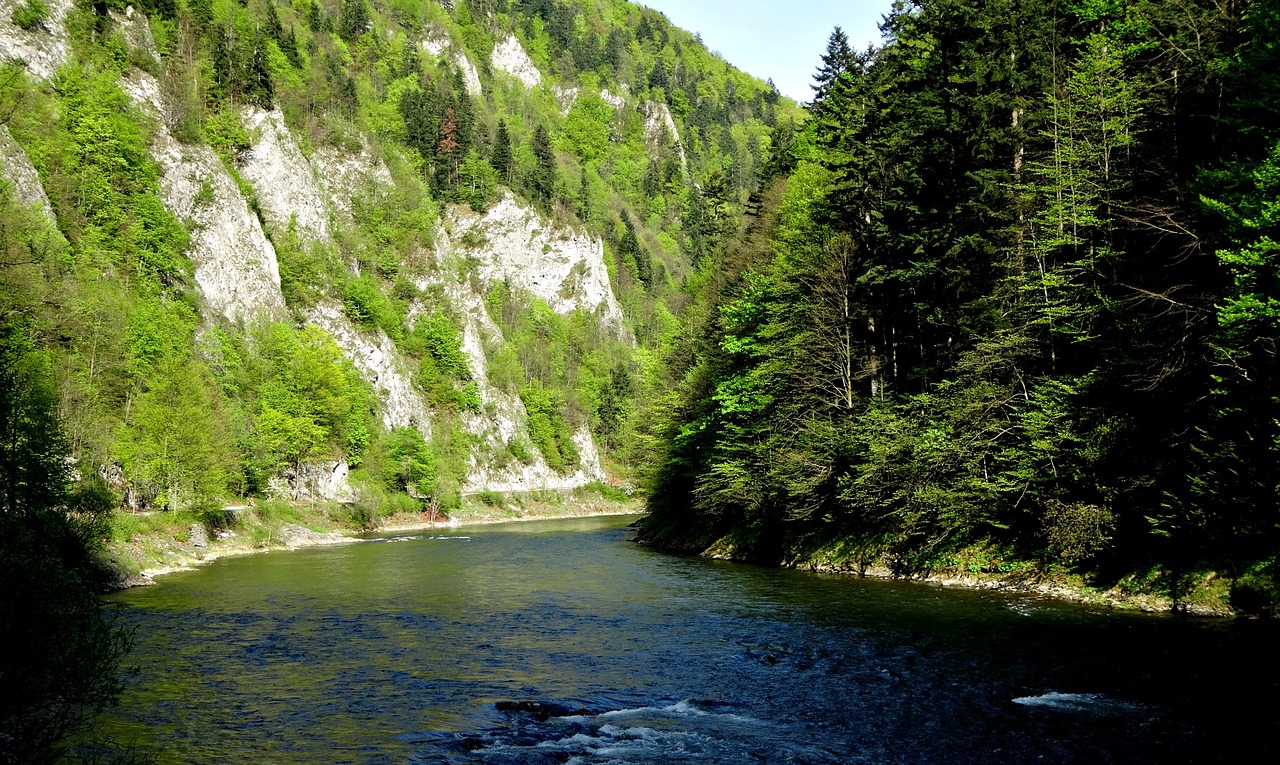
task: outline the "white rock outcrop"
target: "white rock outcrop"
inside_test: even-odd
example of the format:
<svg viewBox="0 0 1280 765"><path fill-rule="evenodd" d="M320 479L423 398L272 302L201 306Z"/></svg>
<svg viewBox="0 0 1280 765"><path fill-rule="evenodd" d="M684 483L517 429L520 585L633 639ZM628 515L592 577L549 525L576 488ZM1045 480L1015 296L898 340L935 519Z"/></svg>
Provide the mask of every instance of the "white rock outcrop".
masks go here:
<svg viewBox="0 0 1280 765"><path fill-rule="evenodd" d="M445 30L428 28L421 44L422 49L438 58L447 55L449 61L462 72L465 87L468 94L472 96L480 96L483 92L477 69L457 46L453 44Z"/></svg>
<svg viewBox="0 0 1280 765"><path fill-rule="evenodd" d="M463 415L463 424L479 441L472 450L468 474L463 487L463 492L558 490L573 489L593 481L605 480L599 454L589 431L584 428L572 437L580 454L580 468L572 473L564 475L557 473L529 443L527 432L527 413L519 397L496 387L488 379L485 346L500 344L503 340L501 331L488 313L484 300L466 280L438 281L423 279L418 286L423 289L438 284L443 287L446 297L463 320L463 349L480 393L484 414L468 412ZM512 459L496 463L494 455L509 453L510 444L522 439L533 453L533 460L528 464ZM448 234L443 232L437 246L438 255L449 251Z"/></svg>
<svg viewBox="0 0 1280 765"><path fill-rule="evenodd" d="M240 165L240 173L253 187L265 215L274 226L284 231L293 221L299 236L331 242L330 222L325 197L312 166L302 152L284 121L283 115L278 108L270 111L246 106L242 113L242 121L256 140Z"/></svg>
<svg viewBox="0 0 1280 765"><path fill-rule="evenodd" d="M163 169L161 196L173 214L193 224L189 254L194 265L194 277L208 307L233 322L263 317L279 320L286 314L275 250L219 157L208 146L183 144L172 137L159 110L162 102L157 82L149 75L136 70L121 79L121 85L141 111L157 117L150 150Z"/></svg>
<svg viewBox="0 0 1280 765"><path fill-rule="evenodd" d="M370 193L388 189L395 184L385 162L373 153L366 141L359 153L352 153L328 146L319 148L314 152L311 162L330 203L335 211L348 216L352 213L353 201Z"/></svg>
<svg viewBox="0 0 1280 765"><path fill-rule="evenodd" d="M577 98L580 92L580 87L561 88L560 86L552 86L552 92L557 101L562 116L567 115Z"/></svg>
<svg viewBox="0 0 1280 765"><path fill-rule="evenodd" d="M464 493L484 491L511 492L546 490L565 490L577 488L594 481L605 481L606 477L600 464L599 455L590 433L586 428L581 428L572 438L579 453L580 467L571 474L561 475L550 469L540 457L534 464L515 463L500 467L479 465L474 460L463 489Z"/></svg>
<svg viewBox="0 0 1280 765"><path fill-rule="evenodd" d="M126 6L125 12L121 13L113 10L108 12L111 18L121 31L128 45L135 51L140 52L148 57L158 65L160 61L160 55L149 25L147 17L140 13L136 13L132 6Z"/></svg>
<svg viewBox="0 0 1280 765"><path fill-rule="evenodd" d="M0 170L12 184L16 199L26 204L40 209L51 222L56 218L36 170L23 149L12 137L6 126L0 124Z"/></svg>
<svg viewBox="0 0 1280 765"><path fill-rule="evenodd" d="M605 102L612 106L615 110L620 109L624 106L626 102L623 96L614 94L606 88L600 91L600 98Z"/></svg>
<svg viewBox="0 0 1280 765"><path fill-rule="evenodd" d="M309 310L307 316L309 322L327 331L360 373L377 391L382 401L382 420L385 428L413 427L418 429L427 440L431 438L430 421L427 406L412 381L411 373L392 341L380 330L373 332L360 332L347 318L340 305L331 301L324 301Z"/></svg>
<svg viewBox="0 0 1280 765"><path fill-rule="evenodd" d="M74 0L45 0L48 11L42 22L31 30L26 30L13 23L12 15L15 10L25 5L25 0L0 0L0 60L23 62L30 73L38 78L50 79L67 59L70 50L65 20Z"/></svg>
<svg viewBox="0 0 1280 765"><path fill-rule="evenodd" d="M343 459L333 460L305 463L297 471L291 470L286 471L283 477L287 483L292 500L320 499L337 502L355 502L358 496L348 481L350 470L347 462Z"/></svg>
<svg viewBox="0 0 1280 765"><path fill-rule="evenodd" d="M537 87L542 81L541 74L515 35L509 35L504 41L494 47L491 57L492 67L496 70L504 72L514 77L530 89Z"/></svg>
<svg viewBox="0 0 1280 765"><path fill-rule="evenodd" d="M477 260L477 276L486 283L505 282L513 287L525 290L545 300L558 313L569 313L579 309L596 313L602 323L620 335L625 335L621 308L612 290L604 260L604 248L601 240L575 230L554 231L536 210L521 203L509 191L486 213L478 216L463 206L450 207L449 220L455 243L473 230L484 244L464 254Z"/></svg>
<svg viewBox="0 0 1280 765"><path fill-rule="evenodd" d="M667 104L659 102L646 102L642 108L645 115L645 133L651 157L655 156L658 148L662 146L667 138L673 142L681 162L682 168L687 169L687 160L683 144L680 138L677 126Z"/></svg>

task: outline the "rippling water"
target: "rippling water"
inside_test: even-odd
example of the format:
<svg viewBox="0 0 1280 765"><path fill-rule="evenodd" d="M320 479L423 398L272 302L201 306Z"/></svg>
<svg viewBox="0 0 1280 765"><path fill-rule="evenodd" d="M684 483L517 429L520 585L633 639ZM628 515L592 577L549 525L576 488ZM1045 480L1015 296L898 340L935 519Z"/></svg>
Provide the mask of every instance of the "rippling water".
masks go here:
<svg viewBox="0 0 1280 765"><path fill-rule="evenodd" d="M1101 612L1048 601L903 583L859 580L669 556L633 545L624 518L527 523L379 539L348 545L230 559L113 597L124 621L137 627L136 674L109 727L116 736L160 747L162 763L688 763L1208 762L1275 761L1278 721L1277 625L1267 622L1207 622Z"/></svg>

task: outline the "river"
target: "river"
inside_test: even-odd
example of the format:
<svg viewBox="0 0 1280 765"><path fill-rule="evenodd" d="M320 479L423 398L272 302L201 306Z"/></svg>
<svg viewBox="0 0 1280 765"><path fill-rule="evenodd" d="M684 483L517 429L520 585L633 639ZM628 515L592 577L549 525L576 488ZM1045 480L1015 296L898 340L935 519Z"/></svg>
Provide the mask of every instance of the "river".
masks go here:
<svg viewBox="0 0 1280 765"><path fill-rule="evenodd" d="M1276 623L1196 620L1095 610L1053 601L900 582L855 579L665 555L633 544L627 518L595 518L500 525L376 538L347 545L227 559L110 597L121 621L136 628L135 675L105 727L115 737L158 748L161 763L1011 763L1274 762L1280 737Z"/></svg>

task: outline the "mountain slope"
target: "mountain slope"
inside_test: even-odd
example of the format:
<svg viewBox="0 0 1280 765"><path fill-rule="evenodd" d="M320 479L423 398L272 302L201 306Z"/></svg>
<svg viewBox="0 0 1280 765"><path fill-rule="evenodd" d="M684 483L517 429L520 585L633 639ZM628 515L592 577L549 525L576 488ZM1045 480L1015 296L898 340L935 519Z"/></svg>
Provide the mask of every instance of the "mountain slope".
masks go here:
<svg viewBox="0 0 1280 765"><path fill-rule="evenodd" d="M658 14L623 3L483 2L258 2L48 3L5 0L0 18L5 175L4 209L12 244L33 254L3 274L22 332L51 362L74 458L82 476L102 476L134 507L185 507L252 495L362 499L381 510L456 506L462 492L557 489L631 478L643 461L654 393L667 385L663 355L692 278L732 224L768 157L772 126L797 117L796 106L711 54Z"/></svg>

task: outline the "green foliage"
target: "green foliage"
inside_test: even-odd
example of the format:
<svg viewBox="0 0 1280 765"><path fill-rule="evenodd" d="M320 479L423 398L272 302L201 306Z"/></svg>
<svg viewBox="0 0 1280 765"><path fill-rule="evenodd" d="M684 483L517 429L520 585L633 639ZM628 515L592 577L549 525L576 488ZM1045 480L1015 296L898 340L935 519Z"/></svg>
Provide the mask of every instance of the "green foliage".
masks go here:
<svg viewBox="0 0 1280 765"><path fill-rule="evenodd" d="M11 16L12 22L17 26L28 31L33 31L38 27L42 27L48 15L48 6L39 0L28 0L26 3L14 9Z"/></svg>
<svg viewBox="0 0 1280 765"><path fill-rule="evenodd" d="M67 443L55 414L56 395L47 355L35 350L21 319L6 311L0 323L0 440L0 576L6 585L0 593L0 624L8 649L0 659L0 731L0 757L13 762L50 763L61 761L75 739L85 739L100 711L115 703L122 689L118 666L130 647L130 632L105 618L98 599L99 571L93 557L101 542L111 502L100 484L92 481L78 488L72 484ZM24 297L0 290L7 308ZM0 276L9 281L13 264L0 264Z"/></svg>
<svg viewBox="0 0 1280 765"><path fill-rule="evenodd" d="M170 355L144 379L141 393L136 397L116 450L132 480L148 494L154 494L158 505L177 508L190 501L216 499L226 491L229 481L228 468L235 463L234 438L225 413L221 393L205 368L190 358Z"/></svg>
<svg viewBox="0 0 1280 765"><path fill-rule="evenodd" d="M473 149L467 155L459 169L459 198L468 203L475 212L483 212L495 198L499 175L496 169Z"/></svg>
<svg viewBox="0 0 1280 765"><path fill-rule="evenodd" d="M431 497L435 492L437 476L435 458L420 432L414 428L395 428L388 434L385 447L387 464L383 472L388 479L388 488L405 492L417 497Z"/></svg>
<svg viewBox="0 0 1280 765"><path fill-rule="evenodd" d="M562 133L567 149L575 153L583 163L594 162L603 159L608 151L613 122L616 115L613 107L606 103L596 93L583 93L576 98L566 117Z"/></svg>
<svg viewBox="0 0 1280 765"><path fill-rule="evenodd" d="M775 135L789 152L769 173L789 173L783 190L767 189L752 200L753 219L740 234L721 227L733 210L729 162L685 200L684 229L695 257L710 257L687 283L684 336L669 345L662 360L679 388L646 433L657 450L647 535L693 549L730 537L739 553L777 561L810 544L847 544L902 571L917 571L981 549L1114 577L1161 563L1173 597L1183 597L1190 572L1274 558L1280 489L1270 472L1280 443L1275 348L1277 136L1258 95L1275 84L1274 3L1251 3L1241 35L1205 5L1179 15L1154 2L1076 4L1061 16L1038 4L967 5L931 0L897 5L885 21L885 46L870 55L854 53L838 28L821 59L809 121L797 135ZM701 103L664 68L654 78L672 93L672 108L694 122ZM1175 85L1158 62L1197 41ZM1225 92L1232 104L1217 123L1208 119ZM1217 241L1217 260L1190 256ZM624 229L619 251L638 250Z"/></svg>
<svg viewBox="0 0 1280 765"><path fill-rule="evenodd" d="M562 414L563 403L555 392L545 388L535 379L520 390L520 397L528 415L528 427L529 437L550 466L558 472L568 472L578 465L579 455L567 422Z"/></svg>
<svg viewBox="0 0 1280 765"><path fill-rule="evenodd" d="M336 449L342 450L352 465L358 465L362 454L371 439L366 414L372 409L371 392L329 336L318 328L309 327L296 331L285 325L275 324L262 330L256 340L264 363L263 378L257 384L258 400L250 437L256 472L268 473L283 465L295 465Z"/></svg>
<svg viewBox="0 0 1280 765"><path fill-rule="evenodd" d="M134 498L174 508L175 516L235 495L261 493L286 470L339 455L377 480L377 516L412 492L428 494L443 508L455 506L475 446L461 418L484 415L485 405L449 305L418 285L438 282L434 234L451 202L486 210L506 185L552 216L558 233L580 225L606 242L610 273L641 343L654 345L679 333L688 240L724 242L768 152L770 122L796 110L763 84L731 68L665 19L621 2L557 3L547 19L520 3L497 9L469 4L447 12L435 3L304 2L299 5L201 0L136 4L157 41L158 61L128 42L96 9L70 14L73 59L46 88L19 75L0 77L0 107L16 142L33 159L55 216L41 225L37 211L7 207L0 224L5 255L28 263L2 285L32 291L33 338L49 356L72 450L80 460L122 467ZM188 230L162 203L160 166L148 156L162 128L181 143L213 147L273 243L286 304L298 322L313 307L336 300L354 324L383 333L417 365L415 379L432 409L432 435L410 449L419 467L435 463L435 478L421 471L410 481L386 466L407 447L376 418L377 398L323 332L277 324L233 324L202 309L187 256ZM611 469L638 465L651 443L636 436L654 422L645 412L672 377L654 348L643 371L622 327L605 329L587 313L563 317L530 296L507 293L495 306L507 340L488 348L490 382L531 402L537 443L521 434L496 457L532 464L542 449L561 470L578 462L572 435L587 426L617 457ZM326 162L358 155L379 170L376 184L342 176L336 185L358 189L335 199L331 240L266 220L244 167L260 138L246 127L245 108L279 109L305 156ZM486 66L495 39L517 33L548 81L579 93L565 113L548 90L528 90ZM478 65L484 97L471 96L451 54L428 56L418 43L425 22ZM119 83L136 78L135 66L153 75L162 109L157 122L130 103ZM704 185L718 171L704 220L689 225L684 214L692 180ZM668 92L674 94L678 135L653 128ZM215 198L215 179L194 179L201 221ZM38 26L46 11L31 1L14 15ZM461 244L476 249L489 245L478 226ZM604 90L627 98L620 108L605 100Z"/></svg>
<svg viewBox="0 0 1280 765"><path fill-rule="evenodd" d="M233 109L227 108L215 112L206 117L203 126L203 137L229 167L237 165L241 157L251 149L253 139Z"/></svg>

